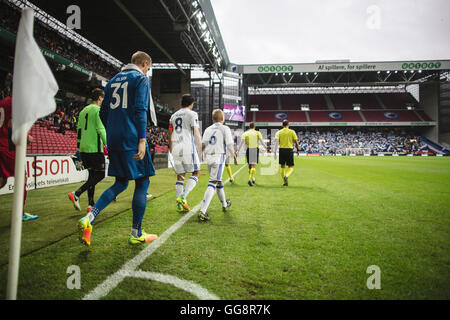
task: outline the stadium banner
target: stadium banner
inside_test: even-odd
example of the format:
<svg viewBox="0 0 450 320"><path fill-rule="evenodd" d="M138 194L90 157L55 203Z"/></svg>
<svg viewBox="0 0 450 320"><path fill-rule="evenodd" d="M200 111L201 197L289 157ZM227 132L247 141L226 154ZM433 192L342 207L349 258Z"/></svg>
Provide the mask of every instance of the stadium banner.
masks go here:
<svg viewBox="0 0 450 320"><path fill-rule="evenodd" d="M397 121L396 121L392 121L388 122L290 122L290 127L308 127L312 126L323 127L348 126L367 126L365 127L374 126L382 126L380 127L389 126L433 126L437 124L436 121L422 122ZM255 122L257 127L280 127L282 121L277 122ZM249 126L250 122L246 122L245 125Z"/></svg>
<svg viewBox="0 0 450 320"><path fill-rule="evenodd" d="M247 65L242 65L238 68L240 73L247 74L276 73L298 73L302 72L306 73L323 72L355 72L378 71L389 71L434 70L446 70L450 69L450 60L418 60L416 61L406 61L384 62L341 62L335 63L331 62L327 63L307 63L285 64L269 64Z"/></svg>
<svg viewBox="0 0 450 320"><path fill-rule="evenodd" d="M88 171L84 169L82 170L77 170L74 162L70 156L27 156L25 171L28 178L27 181L27 190L37 189L80 182L88 179ZM9 194L14 192L14 177L9 177L5 186L0 191L0 195L5 194Z"/></svg>

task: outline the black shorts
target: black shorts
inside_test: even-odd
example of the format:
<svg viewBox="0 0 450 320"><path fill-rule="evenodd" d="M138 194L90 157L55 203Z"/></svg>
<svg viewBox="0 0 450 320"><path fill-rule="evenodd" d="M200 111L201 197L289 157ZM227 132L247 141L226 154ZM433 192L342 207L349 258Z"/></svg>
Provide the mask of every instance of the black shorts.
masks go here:
<svg viewBox="0 0 450 320"><path fill-rule="evenodd" d="M259 162L259 148L247 148L246 155L247 163L250 164L258 164Z"/></svg>
<svg viewBox="0 0 450 320"><path fill-rule="evenodd" d="M294 166L294 160L293 153L293 149L289 148L280 148L279 151L279 164L281 165Z"/></svg>
<svg viewBox="0 0 450 320"><path fill-rule="evenodd" d="M89 170L104 171L105 169L105 158L103 154L104 153L80 153L83 164L84 167Z"/></svg>

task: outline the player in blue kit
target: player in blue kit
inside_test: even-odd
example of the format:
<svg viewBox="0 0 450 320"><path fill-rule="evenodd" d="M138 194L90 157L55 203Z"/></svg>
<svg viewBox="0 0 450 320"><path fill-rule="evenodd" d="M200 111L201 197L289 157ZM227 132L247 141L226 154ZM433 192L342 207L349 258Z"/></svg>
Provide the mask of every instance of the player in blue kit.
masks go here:
<svg viewBox="0 0 450 320"><path fill-rule="evenodd" d="M146 75L151 66L151 58L146 52L138 51L132 55L131 63L126 65L121 71L109 81L105 88L105 94L100 111L100 117L106 130L108 145L108 151L110 162L107 175L116 177L115 183L103 193L92 208L88 215L82 218L78 223L79 233L79 240L89 247L93 223L100 212L105 208L122 192L127 189L129 180L135 180L135 188L132 202L133 218L131 233L128 240L129 244L138 244L152 241L156 239L157 235L144 233L141 226L145 212L147 200L147 192L150 182L149 177L155 175L154 169L146 139L147 113L149 106L150 83Z"/></svg>

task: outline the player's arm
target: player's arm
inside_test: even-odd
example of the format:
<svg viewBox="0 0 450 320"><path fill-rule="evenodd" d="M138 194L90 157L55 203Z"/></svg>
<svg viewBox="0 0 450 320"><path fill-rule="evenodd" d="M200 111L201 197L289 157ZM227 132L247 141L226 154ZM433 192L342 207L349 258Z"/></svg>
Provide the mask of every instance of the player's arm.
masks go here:
<svg viewBox="0 0 450 320"><path fill-rule="evenodd" d="M171 122L169 122L168 138L169 148L170 153L172 153L172 148L173 144L172 140L173 126Z"/></svg>
<svg viewBox="0 0 450 320"><path fill-rule="evenodd" d="M77 123L77 151L79 151L80 147L82 132L80 124L80 118Z"/></svg>
<svg viewBox="0 0 450 320"><path fill-rule="evenodd" d="M201 156L202 162L204 159L204 151L208 143L207 135L208 137L207 131L209 130L206 130L203 135L202 140Z"/></svg>
<svg viewBox="0 0 450 320"><path fill-rule="evenodd" d="M139 80L136 88L135 101L135 119L136 127L138 135L138 151L134 158L137 162L144 158L146 150L146 139L147 117L147 112L149 105L149 97L150 87L148 77L142 76Z"/></svg>
<svg viewBox="0 0 450 320"><path fill-rule="evenodd" d="M194 137L194 143L196 147L197 150L202 150L202 138L199 130L198 127L194 126L192 129Z"/></svg>
<svg viewBox="0 0 450 320"><path fill-rule="evenodd" d="M245 138L241 138L241 141L236 151L235 152L236 157L239 152L242 146L245 141Z"/></svg>
<svg viewBox="0 0 450 320"><path fill-rule="evenodd" d="M279 138L278 134L276 134L275 139L274 150L273 148L274 157L275 161L277 158L277 150L279 142Z"/></svg>
<svg viewBox="0 0 450 320"><path fill-rule="evenodd" d="M110 96L109 91L110 89L109 84L107 84L104 90L104 99L102 102L99 113L100 118L105 128L107 127L107 122L108 114L110 103ZM77 126L79 127L80 123L80 118L78 118Z"/></svg>
<svg viewBox="0 0 450 320"><path fill-rule="evenodd" d="M102 141L104 145L107 145L106 135L106 131L104 126L100 118L99 113L96 113L96 128L97 134L99 134Z"/></svg>
<svg viewBox="0 0 450 320"><path fill-rule="evenodd" d="M298 156L300 151L300 146L299 146L297 134L294 132L294 140L293 140L296 146L297 154Z"/></svg>
<svg viewBox="0 0 450 320"><path fill-rule="evenodd" d="M201 153L202 147L202 137L199 130L198 119L198 115L195 113L193 113L193 117L190 118L191 124L191 128L194 138L194 142L197 152L200 153ZM201 156L200 154L198 155Z"/></svg>
<svg viewBox="0 0 450 320"><path fill-rule="evenodd" d="M225 142L227 149L226 151L229 156L231 156L232 155L234 159L234 164L237 165L237 155L234 151L234 141L233 137L231 133L231 130L227 127L225 135Z"/></svg>
<svg viewBox="0 0 450 320"><path fill-rule="evenodd" d="M267 147L264 142L262 138L262 136L260 132L259 131L258 137L258 141L259 141L266 151L267 151Z"/></svg>

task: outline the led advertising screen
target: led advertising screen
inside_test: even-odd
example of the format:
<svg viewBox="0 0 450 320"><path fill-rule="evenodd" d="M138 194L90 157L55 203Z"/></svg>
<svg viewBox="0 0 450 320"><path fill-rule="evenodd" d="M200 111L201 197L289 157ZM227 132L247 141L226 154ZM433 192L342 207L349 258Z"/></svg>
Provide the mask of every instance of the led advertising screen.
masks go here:
<svg viewBox="0 0 450 320"><path fill-rule="evenodd" d="M223 110L225 114L225 120L237 121L240 122L245 122L245 107L243 106L234 105L224 104L224 110Z"/></svg>

